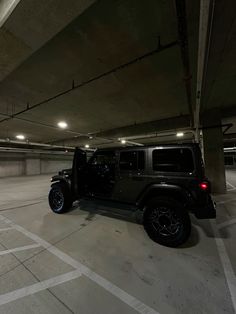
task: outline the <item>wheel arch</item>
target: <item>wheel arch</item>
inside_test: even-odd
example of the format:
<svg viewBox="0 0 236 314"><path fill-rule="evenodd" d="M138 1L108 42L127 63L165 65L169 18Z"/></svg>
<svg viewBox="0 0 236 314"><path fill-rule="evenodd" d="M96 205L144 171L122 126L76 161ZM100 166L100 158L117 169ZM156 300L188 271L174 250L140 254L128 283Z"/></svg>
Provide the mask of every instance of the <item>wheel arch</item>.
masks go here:
<svg viewBox="0 0 236 314"><path fill-rule="evenodd" d="M65 177L60 175L55 175L57 176L53 176L51 179L51 187L56 184L59 183L63 184L64 185L71 190L71 180L69 180L69 179Z"/></svg>
<svg viewBox="0 0 236 314"><path fill-rule="evenodd" d="M179 202L184 203L184 207L185 206L190 202L191 198L190 194L186 190L181 187L176 185L162 184L155 184L148 187L141 193L136 202L136 206L137 205L139 209L144 210L146 205L148 201L149 200L156 197L167 196L172 198Z"/></svg>

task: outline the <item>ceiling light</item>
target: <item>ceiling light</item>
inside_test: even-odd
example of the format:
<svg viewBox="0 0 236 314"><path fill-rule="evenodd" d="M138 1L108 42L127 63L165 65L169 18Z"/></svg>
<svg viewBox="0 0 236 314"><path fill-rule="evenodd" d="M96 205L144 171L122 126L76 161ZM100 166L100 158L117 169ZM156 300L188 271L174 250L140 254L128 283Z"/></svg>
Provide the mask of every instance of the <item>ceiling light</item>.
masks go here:
<svg viewBox="0 0 236 314"><path fill-rule="evenodd" d="M179 132L175 135L178 137L183 137L184 135L184 133L183 132Z"/></svg>
<svg viewBox="0 0 236 314"><path fill-rule="evenodd" d="M122 139L124 140L121 140L121 143L124 144L126 143L126 140Z"/></svg>
<svg viewBox="0 0 236 314"><path fill-rule="evenodd" d="M16 135L16 138L20 140L24 140L25 138L25 136L21 134L17 134L19 135Z"/></svg>
<svg viewBox="0 0 236 314"><path fill-rule="evenodd" d="M65 121L61 121L57 123L58 127L62 128L63 129L67 128L68 125L67 124Z"/></svg>
<svg viewBox="0 0 236 314"><path fill-rule="evenodd" d="M89 148L90 147L87 143L85 146L85 148Z"/></svg>
<svg viewBox="0 0 236 314"><path fill-rule="evenodd" d="M89 139L93 139L93 136L89 136Z"/></svg>

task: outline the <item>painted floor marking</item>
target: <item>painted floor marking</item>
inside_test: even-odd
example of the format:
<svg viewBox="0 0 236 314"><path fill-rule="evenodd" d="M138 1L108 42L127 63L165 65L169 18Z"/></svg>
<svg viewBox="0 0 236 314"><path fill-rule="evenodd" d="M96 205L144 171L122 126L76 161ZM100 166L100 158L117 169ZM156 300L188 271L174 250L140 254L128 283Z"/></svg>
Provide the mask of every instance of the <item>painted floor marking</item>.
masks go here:
<svg viewBox="0 0 236 314"><path fill-rule="evenodd" d="M225 228L223 227L227 227L233 224L236 224L236 218L234 218L232 219L219 224L217 224L217 228L220 229Z"/></svg>
<svg viewBox="0 0 236 314"><path fill-rule="evenodd" d="M236 187L229 182L227 180L226 182L232 189L236 189Z"/></svg>
<svg viewBox="0 0 236 314"><path fill-rule="evenodd" d="M216 225L211 222L211 225L215 235L215 240L217 248L224 271L226 280L229 290L231 298L235 313L236 313L236 279L233 268L228 255L223 241L220 235Z"/></svg>
<svg viewBox="0 0 236 314"><path fill-rule="evenodd" d="M235 201L236 201L236 198L232 198L234 199L230 199L222 201L217 202L217 205L222 204L229 203ZM228 189L228 191L229 191L229 190Z"/></svg>
<svg viewBox="0 0 236 314"><path fill-rule="evenodd" d="M134 297L123 290L98 274L90 269L86 266L71 257L35 234L34 234L1 215L0 216L0 220L10 225L15 229L22 233L43 247L56 256L64 262L73 267L82 274L86 276L122 301L141 314L161 314L155 310ZM22 297L21 294L17 294L17 297L13 299L16 300ZM9 298L7 303L12 301ZM12 295L14 295L14 290L13 293ZM0 298L2 297L0 294Z"/></svg>
<svg viewBox="0 0 236 314"><path fill-rule="evenodd" d="M8 303L27 296L32 295L43 290L47 289L77 278L81 276L82 275L80 271L79 270L75 270L70 272L45 280L19 289L0 295L0 305L6 304Z"/></svg>
<svg viewBox="0 0 236 314"><path fill-rule="evenodd" d="M226 181L227 185L228 185L232 188L227 189L227 191L230 191L228 192L236 190L236 187L230 183L231 182Z"/></svg>
<svg viewBox="0 0 236 314"><path fill-rule="evenodd" d="M0 228L0 232L9 231L7 230L12 230L15 228L11 227L8 227L4 228Z"/></svg>
<svg viewBox="0 0 236 314"><path fill-rule="evenodd" d="M236 189L236 187L234 188L227 189L227 192L235 191Z"/></svg>
<svg viewBox="0 0 236 314"><path fill-rule="evenodd" d="M7 254L21 251L26 250L33 249L31 248L36 248L41 246L41 245L37 243L35 244L30 245L19 247L18 247L6 250L0 251L0 256L3 255Z"/></svg>

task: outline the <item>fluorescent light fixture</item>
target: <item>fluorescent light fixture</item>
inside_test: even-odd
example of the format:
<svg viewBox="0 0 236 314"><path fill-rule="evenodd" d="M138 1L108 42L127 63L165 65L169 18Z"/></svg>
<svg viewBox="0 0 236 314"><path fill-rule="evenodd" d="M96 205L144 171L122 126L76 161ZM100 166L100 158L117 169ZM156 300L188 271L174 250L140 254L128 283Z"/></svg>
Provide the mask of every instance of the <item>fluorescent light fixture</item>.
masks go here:
<svg viewBox="0 0 236 314"><path fill-rule="evenodd" d="M224 148L224 151L236 150L236 147L226 147L228 148Z"/></svg>
<svg viewBox="0 0 236 314"><path fill-rule="evenodd" d="M22 134L18 134L17 136L16 134L16 138L20 140L24 140L25 138L26 137Z"/></svg>
<svg viewBox="0 0 236 314"><path fill-rule="evenodd" d="M59 127L63 129L67 128L68 124L64 121L61 121L57 123L58 127Z"/></svg>
<svg viewBox="0 0 236 314"><path fill-rule="evenodd" d="M184 135L184 133L183 132L179 132L175 135L178 137L183 137Z"/></svg>
<svg viewBox="0 0 236 314"><path fill-rule="evenodd" d="M121 143L124 144L126 143L126 140L122 139L124 140L121 140Z"/></svg>
<svg viewBox="0 0 236 314"><path fill-rule="evenodd" d="M90 147L87 143L85 146L85 148L89 148Z"/></svg>

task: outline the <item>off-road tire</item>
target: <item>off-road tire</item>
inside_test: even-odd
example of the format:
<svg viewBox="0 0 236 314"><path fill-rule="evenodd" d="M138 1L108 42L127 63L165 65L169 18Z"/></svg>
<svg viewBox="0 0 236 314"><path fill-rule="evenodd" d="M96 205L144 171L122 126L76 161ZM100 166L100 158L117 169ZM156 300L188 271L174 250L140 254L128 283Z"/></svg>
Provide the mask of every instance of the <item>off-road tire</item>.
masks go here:
<svg viewBox="0 0 236 314"><path fill-rule="evenodd" d="M63 183L56 183L52 185L52 186L48 196L49 205L53 212L60 214L64 213L70 209L71 209L73 202L71 194L69 188Z"/></svg>
<svg viewBox="0 0 236 314"><path fill-rule="evenodd" d="M154 241L162 245L170 247L176 247L181 245L185 243L189 237L191 232L191 223L189 215L187 211L182 204L178 201L168 197L164 196L154 198L147 202L143 218L143 224L146 231L150 238Z"/></svg>

